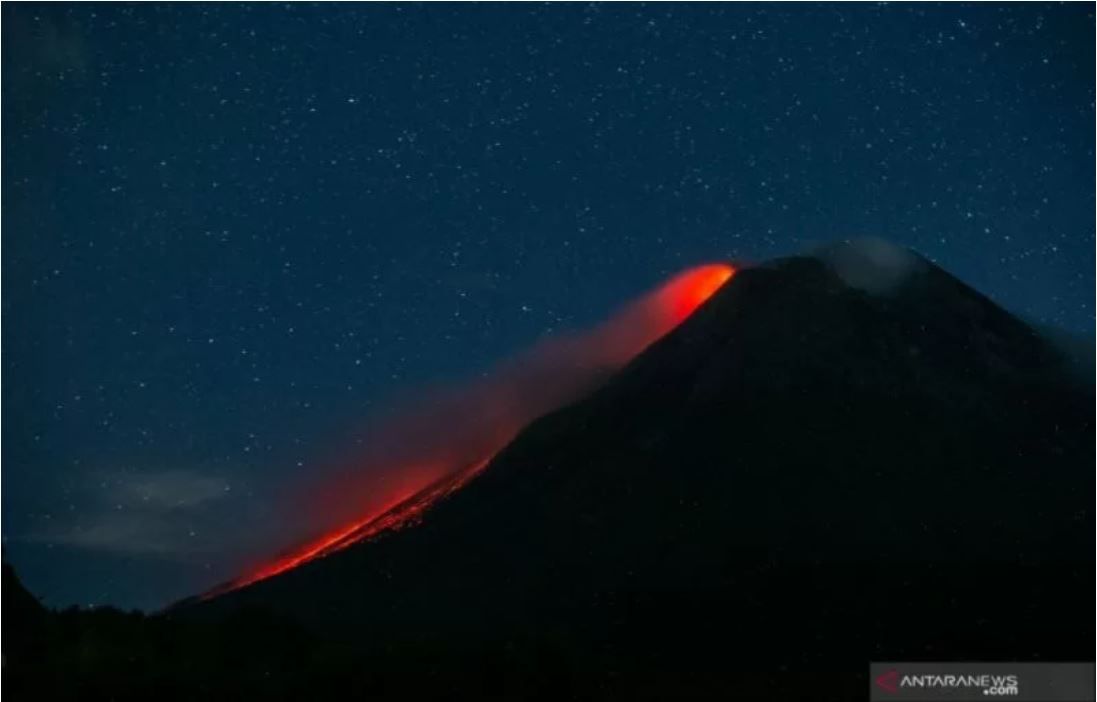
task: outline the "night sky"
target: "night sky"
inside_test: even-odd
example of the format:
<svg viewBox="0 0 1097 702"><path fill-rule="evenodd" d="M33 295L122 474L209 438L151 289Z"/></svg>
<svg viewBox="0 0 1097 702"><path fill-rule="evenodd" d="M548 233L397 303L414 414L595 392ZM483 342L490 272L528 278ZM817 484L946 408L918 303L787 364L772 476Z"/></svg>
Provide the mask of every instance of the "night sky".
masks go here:
<svg viewBox="0 0 1097 702"><path fill-rule="evenodd" d="M766 260L847 236L876 235L913 247L1025 318L1092 336L1094 325L1094 5L752 5L43 5L3 4L2 298L3 302L3 549L29 588L50 603L157 607L237 574L242 563L278 547L299 516L285 507L291 486L339 455L355 430L426 387L476 374L554 331L584 328L679 269L709 260Z"/></svg>

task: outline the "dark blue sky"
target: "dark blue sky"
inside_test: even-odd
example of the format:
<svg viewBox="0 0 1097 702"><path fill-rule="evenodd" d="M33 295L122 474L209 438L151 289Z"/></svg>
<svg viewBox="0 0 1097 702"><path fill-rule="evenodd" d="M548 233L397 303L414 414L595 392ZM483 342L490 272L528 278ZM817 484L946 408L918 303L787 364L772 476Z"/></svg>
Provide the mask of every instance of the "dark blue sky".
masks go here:
<svg viewBox="0 0 1097 702"><path fill-rule="evenodd" d="M271 547L295 515L277 507L289 485L339 452L346 435L410 389L474 374L553 330L583 327L685 265L720 259L760 260L847 236L877 235L915 248L1018 313L1091 335L1094 322L1094 21L1092 4L870 5L124 5L3 5L3 529L5 557L47 602L156 606L234 574L242 559Z"/></svg>

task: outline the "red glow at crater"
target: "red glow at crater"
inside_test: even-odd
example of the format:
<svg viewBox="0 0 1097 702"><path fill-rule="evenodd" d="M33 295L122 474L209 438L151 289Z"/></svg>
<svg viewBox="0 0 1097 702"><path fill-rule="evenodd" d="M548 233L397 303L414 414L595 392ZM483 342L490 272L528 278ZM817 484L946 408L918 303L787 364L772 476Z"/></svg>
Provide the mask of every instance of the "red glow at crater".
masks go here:
<svg viewBox="0 0 1097 702"><path fill-rule="evenodd" d="M428 508L461 488L485 468L493 458L529 422L582 396L688 317L735 273L733 266L712 263L686 270L619 311L604 323L587 332L547 339L498 368L481 380L429 396L418 408L386 423L370 443L372 449L311 493L311 500L306 500L304 521L328 525L323 534L256 567L248 573L205 594L210 597L264 580L377 535L417 523Z"/></svg>

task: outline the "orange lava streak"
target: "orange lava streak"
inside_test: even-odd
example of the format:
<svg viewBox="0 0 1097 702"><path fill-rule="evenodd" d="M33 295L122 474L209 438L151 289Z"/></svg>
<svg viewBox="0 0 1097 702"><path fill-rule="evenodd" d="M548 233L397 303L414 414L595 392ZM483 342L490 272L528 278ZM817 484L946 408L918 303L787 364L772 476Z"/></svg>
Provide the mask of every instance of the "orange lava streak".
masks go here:
<svg viewBox="0 0 1097 702"><path fill-rule="evenodd" d="M289 554L244 576L212 590L203 597L207 598L275 576L308 562L331 554L354 543L367 540L383 532L396 530L415 523L431 505L458 490L482 470L490 462L486 459L448 475L414 494L397 499L394 504L324 536Z"/></svg>
<svg viewBox="0 0 1097 702"><path fill-rule="evenodd" d="M590 387L599 370L619 368L687 318L734 274L734 268L725 264L711 264L688 269L620 311L609 320L586 334L549 341L501 368L490 384L469 387L462 396L459 408L480 408L487 424L470 423L462 430L467 436L453 436L454 449L442 457L433 456L414 463L396 462L399 471L408 476L413 486L393 496L388 503L256 569L205 594L207 598L261 581L375 536L416 523L429 507L458 490L480 473L521 428L534 419L573 400Z"/></svg>

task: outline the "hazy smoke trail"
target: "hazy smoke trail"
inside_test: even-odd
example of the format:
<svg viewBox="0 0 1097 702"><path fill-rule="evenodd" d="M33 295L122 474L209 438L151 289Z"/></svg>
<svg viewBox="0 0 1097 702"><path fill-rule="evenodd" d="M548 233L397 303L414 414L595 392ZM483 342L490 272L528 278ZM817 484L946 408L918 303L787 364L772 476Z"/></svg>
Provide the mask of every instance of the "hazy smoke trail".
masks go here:
<svg viewBox="0 0 1097 702"><path fill-rule="evenodd" d="M426 398L414 411L392 419L370 434L369 449L314 493L305 510L319 526L328 526L324 534L271 560L210 594L237 588L277 574L383 531L408 523L439 498L459 488L472 477L531 420L575 400L686 318L732 276L734 269L721 263L690 268L621 310L609 320L587 332L548 339L500 366L485 378Z"/></svg>

